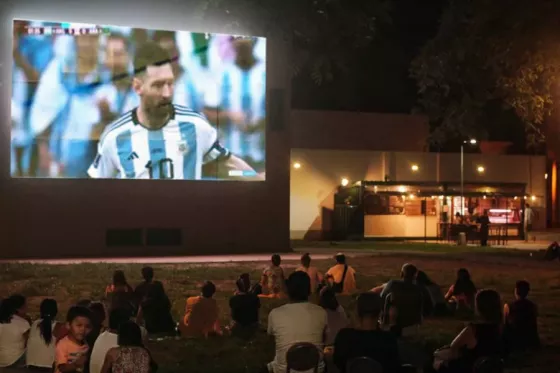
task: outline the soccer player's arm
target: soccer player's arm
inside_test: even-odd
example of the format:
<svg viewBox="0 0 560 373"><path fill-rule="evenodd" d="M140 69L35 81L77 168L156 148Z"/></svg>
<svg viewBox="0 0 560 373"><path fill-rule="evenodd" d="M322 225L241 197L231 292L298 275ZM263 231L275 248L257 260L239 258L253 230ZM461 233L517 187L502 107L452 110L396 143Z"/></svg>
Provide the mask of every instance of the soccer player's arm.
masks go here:
<svg viewBox="0 0 560 373"><path fill-rule="evenodd" d="M102 139L98 146L98 152L92 164L88 170L88 174L90 178L115 178L117 174L118 170L115 164L113 157L115 150L112 146L112 141L105 136L104 138L102 135Z"/></svg>
<svg viewBox="0 0 560 373"><path fill-rule="evenodd" d="M263 177L257 174L253 168L240 158L234 155L227 149L220 144L217 137L217 131L206 121L203 125L203 134L202 139L204 152L203 163L203 169L204 173L208 173L212 176L217 175L219 179L226 178L232 179L236 178L243 179L259 180ZM230 171L237 171L243 174L250 174L250 177L246 176L230 177Z"/></svg>

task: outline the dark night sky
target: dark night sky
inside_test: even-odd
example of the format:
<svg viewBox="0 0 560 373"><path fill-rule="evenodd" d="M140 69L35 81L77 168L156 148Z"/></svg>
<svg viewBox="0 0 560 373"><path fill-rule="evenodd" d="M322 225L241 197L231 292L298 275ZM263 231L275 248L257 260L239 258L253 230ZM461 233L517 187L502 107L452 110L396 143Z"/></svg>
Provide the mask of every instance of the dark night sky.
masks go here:
<svg viewBox="0 0 560 373"><path fill-rule="evenodd" d="M416 102L416 87L414 81L409 78L409 65L421 47L437 32L440 16L445 0L396 0L391 14L392 23L379 31L379 35L368 50L356 55L350 70L355 73L342 77L338 75L336 80L318 87L310 79L307 74L294 79L292 95L292 107L299 109L320 109L371 112L410 113Z"/></svg>

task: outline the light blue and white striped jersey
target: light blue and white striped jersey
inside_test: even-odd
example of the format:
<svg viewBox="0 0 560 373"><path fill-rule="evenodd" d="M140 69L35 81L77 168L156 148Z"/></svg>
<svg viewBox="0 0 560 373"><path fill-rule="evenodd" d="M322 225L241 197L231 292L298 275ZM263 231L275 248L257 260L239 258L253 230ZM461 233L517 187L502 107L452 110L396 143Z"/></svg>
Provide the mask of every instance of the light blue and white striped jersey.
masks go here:
<svg viewBox="0 0 560 373"><path fill-rule="evenodd" d="M216 130L209 124L205 117L183 106L173 105L173 111L170 119L167 124L160 129L149 129L143 126L139 121L135 110L130 111L112 123L108 125L101 137L98 148L98 153L88 172L90 177L95 178L161 179L175 179L192 180L201 179L203 164L213 161L230 153L218 143Z"/></svg>
<svg viewBox="0 0 560 373"><path fill-rule="evenodd" d="M240 68L234 64L228 65L222 72L218 81L208 85L205 95L205 106L219 108L227 111L242 112L246 115L248 127L255 126L266 117L266 64L260 60L254 67L247 71ZM264 161L264 132L252 133L244 133L230 123L226 123L223 135L223 144L235 154L244 157L250 157L257 161Z"/></svg>

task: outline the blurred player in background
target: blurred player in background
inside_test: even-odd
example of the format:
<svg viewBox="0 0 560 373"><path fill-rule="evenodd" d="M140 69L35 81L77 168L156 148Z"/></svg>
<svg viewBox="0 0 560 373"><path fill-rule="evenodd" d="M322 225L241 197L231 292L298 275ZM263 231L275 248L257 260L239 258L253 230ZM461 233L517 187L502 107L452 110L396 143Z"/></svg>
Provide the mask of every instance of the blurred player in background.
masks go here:
<svg viewBox="0 0 560 373"><path fill-rule="evenodd" d="M92 139L92 132L95 125L101 121L101 116L98 104L98 98L95 94L100 80L100 76L98 60L99 34L81 34L74 36L69 53L58 55L50 62L40 79L30 116L30 124L38 145L41 169L43 173L52 177L62 176L67 177L86 177L88 167L95 155L95 143Z"/></svg>
<svg viewBox="0 0 560 373"><path fill-rule="evenodd" d="M203 97L204 87L206 82L205 75L199 71L192 71L195 67L195 63L188 63L188 65L181 65L181 57L176 40L176 33L172 31L163 31L159 30L154 33L153 39L170 54L173 60L172 64L173 72L175 79L175 85L173 101L175 104L185 106L197 112L201 111L203 107ZM185 61L184 57L182 60Z"/></svg>
<svg viewBox="0 0 560 373"><path fill-rule="evenodd" d="M54 46L52 34L46 32L39 34L28 34L25 29L20 33L18 50L19 56L24 58L35 71L38 74L42 73L50 62L54 56ZM26 27L49 27L54 24L48 22L40 22L36 21L30 22L16 20L14 23ZM35 82L38 80L38 76L31 82ZM17 65L18 59L14 56Z"/></svg>
<svg viewBox="0 0 560 373"><path fill-rule="evenodd" d="M171 55L157 43L150 41L137 49L134 61L133 89L140 96L140 105L135 109L125 114L108 126L101 137L96 158L88 171L91 178L171 179L201 179L203 175L203 165L219 164L217 178L226 177L233 170L250 175L249 179L257 180L256 173L244 162L233 155L218 142L216 131L203 116L185 107L173 103L176 67L174 68Z"/></svg>
<svg viewBox="0 0 560 373"><path fill-rule="evenodd" d="M131 43L129 39L122 34L116 33L106 35L103 66L108 76L108 82L102 85L96 93L98 98L97 103L101 116L101 120L94 128L92 132L92 139L98 140L106 125L113 121L118 117L136 107L139 102L139 98L132 88L132 66L130 53Z"/></svg>
<svg viewBox="0 0 560 373"><path fill-rule="evenodd" d="M266 101L266 70L265 61L257 59L253 52L255 44L254 38L237 38L233 41L236 52L235 62L226 66L218 78L217 84L209 84L205 97L206 108L205 113L212 122L216 123L221 132L220 137L231 151L239 155L260 170L264 170L265 148L264 142Z"/></svg>
<svg viewBox="0 0 560 373"><path fill-rule="evenodd" d="M11 176L26 176L29 172L31 156L31 138L26 123L28 103L30 99L29 86L29 79L23 67L27 66L28 73L35 76L29 77L36 80L38 75L34 69L29 70L30 66L23 56L19 52L19 42L20 38L25 31L25 24L21 23L15 25L14 29L13 48L14 61L12 64L12 87L11 110L12 127L11 136Z"/></svg>

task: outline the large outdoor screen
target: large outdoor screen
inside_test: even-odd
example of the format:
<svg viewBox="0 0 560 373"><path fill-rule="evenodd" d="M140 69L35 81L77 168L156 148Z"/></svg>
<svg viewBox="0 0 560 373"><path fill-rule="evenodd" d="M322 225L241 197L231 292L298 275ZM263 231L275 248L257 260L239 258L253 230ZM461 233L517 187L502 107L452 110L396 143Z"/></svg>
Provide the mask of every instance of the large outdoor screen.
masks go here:
<svg viewBox="0 0 560 373"><path fill-rule="evenodd" d="M266 68L266 39L258 37L146 29L75 23L14 20L11 115L11 177L56 178L208 180L265 180Z"/></svg>

